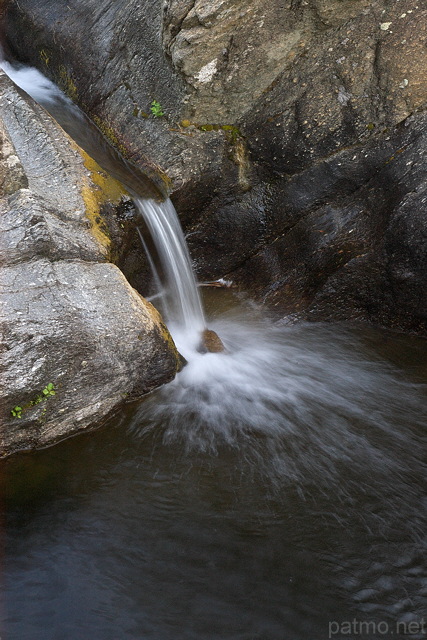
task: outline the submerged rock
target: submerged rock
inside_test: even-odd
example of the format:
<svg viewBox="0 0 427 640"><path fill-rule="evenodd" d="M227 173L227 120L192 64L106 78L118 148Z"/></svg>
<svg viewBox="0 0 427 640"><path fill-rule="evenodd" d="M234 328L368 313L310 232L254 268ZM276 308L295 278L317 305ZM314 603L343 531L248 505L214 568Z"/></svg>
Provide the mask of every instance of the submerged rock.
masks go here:
<svg viewBox="0 0 427 640"><path fill-rule="evenodd" d="M105 194L93 184L78 149L44 110L23 94L0 71L0 186L0 230L2 251L0 255L1 309L1 401L0 456L19 450L43 446L100 423L126 400L139 397L161 384L172 379L181 363L172 341L157 312L128 283L118 268L109 262L112 249L107 229L100 225L99 206Z"/></svg>
<svg viewBox="0 0 427 640"><path fill-rule="evenodd" d="M167 0L162 8L159 2L132 0L124 6L109 0L100 6L97 0L75 0L72 10L36 0L9 0L5 23L8 42L14 56L36 65L58 82L99 125L107 136L141 166L160 166L172 181L172 198L188 234L190 249L202 279L214 279L228 274L257 299L267 303L278 317L290 313L310 319L361 319L422 333L426 332L426 274L424 258L427 249L425 219L418 214L427 178L410 166L420 167L416 140L425 133L427 50L425 46L427 9L420 3L416 6L409 0L320 0L290 2L254 0L245 4L233 1ZM165 115L157 118L149 109L155 99Z"/></svg>
<svg viewBox="0 0 427 640"><path fill-rule="evenodd" d="M201 341L199 346L198 351L202 353L218 353L225 352L225 348L220 338L216 332L212 330L208 329L204 329L201 336Z"/></svg>

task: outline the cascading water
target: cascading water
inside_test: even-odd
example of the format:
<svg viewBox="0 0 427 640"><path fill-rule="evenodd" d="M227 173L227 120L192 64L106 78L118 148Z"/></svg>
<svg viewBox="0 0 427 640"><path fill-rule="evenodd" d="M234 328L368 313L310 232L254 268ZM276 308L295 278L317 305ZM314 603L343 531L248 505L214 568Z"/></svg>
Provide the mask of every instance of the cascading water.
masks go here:
<svg viewBox="0 0 427 640"><path fill-rule="evenodd" d="M134 168L116 153L112 147L103 143L100 133L80 109L55 85L36 69L10 63L2 59L2 53L0 48L0 66L11 79L51 113L72 137L107 170L123 182L134 196L134 203L145 222L151 234L159 256L165 280L161 284L160 296L164 314L176 341L194 349L199 345L201 333L206 327L203 309L185 239L174 207L169 198L162 203L150 198L135 197L141 193L149 195L158 195L154 185L147 187L148 182L139 175L135 176ZM156 281L158 279L153 260L149 257L150 264ZM138 229L145 251L147 248Z"/></svg>
<svg viewBox="0 0 427 640"><path fill-rule="evenodd" d="M135 199L135 205L144 219L154 241L165 276L165 281L162 285L162 298L167 322L173 334L185 337L196 346L200 339L200 335L206 325L202 304L193 270L189 253L176 211L170 199L162 203L147 199Z"/></svg>
<svg viewBox="0 0 427 640"><path fill-rule="evenodd" d="M32 67L28 67L10 63L4 59L4 54L0 45L0 67L15 83L35 100L46 107L50 103L63 99L67 100L64 94L47 78L36 69Z"/></svg>
<svg viewBox="0 0 427 640"><path fill-rule="evenodd" d="M48 111L77 144L96 160L98 164L127 188L130 194L136 197L142 196L148 198L161 199L165 196L163 186L155 183L143 173L134 165L121 156L103 137L100 131L86 115L53 83L36 69L16 63L10 63L3 59L3 54L0 46L0 67L15 83Z"/></svg>

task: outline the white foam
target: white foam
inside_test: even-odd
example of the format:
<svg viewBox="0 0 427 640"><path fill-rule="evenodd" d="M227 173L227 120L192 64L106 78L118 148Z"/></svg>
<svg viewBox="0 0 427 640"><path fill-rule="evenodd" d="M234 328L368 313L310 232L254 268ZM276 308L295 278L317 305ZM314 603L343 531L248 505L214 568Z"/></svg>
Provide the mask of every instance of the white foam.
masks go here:
<svg viewBox="0 0 427 640"><path fill-rule="evenodd" d="M59 88L35 68L10 63L2 59L1 50L0 53L0 67L11 79L17 85L32 97L36 101L43 105L48 103L55 102L58 98L63 99L64 95Z"/></svg>
<svg viewBox="0 0 427 640"><path fill-rule="evenodd" d="M369 481L369 475L378 471L397 475L405 457L411 459L417 454L407 448L410 440L401 425L419 430L426 418L425 390L403 379L372 352L348 329L319 325L304 325L278 328L266 322L249 322L247 315L233 318L224 317L208 324L219 334L227 349L227 354L199 354L189 344L185 337L175 330L174 339L188 363L174 381L143 402L130 428L141 436L155 428L165 444L176 446L182 451L190 450L214 454L224 446L239 450L244 458L254 459L254 468L268 468L269 475L301 484L313 482L335 487L344 468L349 475L355 473Z"/></svg>

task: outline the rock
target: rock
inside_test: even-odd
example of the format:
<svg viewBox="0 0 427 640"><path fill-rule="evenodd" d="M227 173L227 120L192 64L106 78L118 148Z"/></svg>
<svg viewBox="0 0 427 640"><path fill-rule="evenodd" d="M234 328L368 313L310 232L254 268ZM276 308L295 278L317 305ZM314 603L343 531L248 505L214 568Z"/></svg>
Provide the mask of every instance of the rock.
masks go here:
<svg viewBox="0 0 427 640"><path fill-rule="evenodd" d="M3 453L23 448L42 446L98 423L127 399L139 397L173 377L177 367L177 359L165 336L166 332L156 314L127 283L120 271L112 264L91 263L78 260L60 260L36 259L1 269L4 332L3 341L2 405L4 409L1 448ZM57 395L36 406L30 405L50 382L54 385ZM26 407L21 419L12 419L9 412L16 406Z"/></svg>
<svg viewBox="0 0 427 640"><path fill-rule="evenodd" d="M24 61L31 62L55 79L139 165L159 165L172 179L172 198L188 234L189 246L202 279L214 279L229 274L236 283L270 306L278 317L291 313L300 317L362 319L421 333L425 331L424 308L419 296L425 299L423 222L409 196L412 188L423 194L426 179L417 171L416 186L398 156L416 165L416 138L423 134L427 87L423 77L427 63L425 44L427 9L408 0L373 0L252 1L244 5L234 0L167 0L163 12L155 0L131 0L125 7L109 0L100 8L95 0L76 0L72 15L64 8L37 0L9 0L6 16L6 33L11 51ZM150 114L150 103L158 99L167 116L158 119ZM391 180L398 181L398 189L390 188Z"/></svg>
<svg viewBox="0 0 427 640"><path fill-rule="evenodd" d="M368 321L402 330L425 334L427 329L427 221L425 215L427 181L425 177L427 133L427 115L419 114L412 117L381 140L373 139L360 148L340 152L289 179L285 188L275 193L276 203L283 202L286 213L276 220L277 238L255 252L232 276L258 300L266 303L276 317L293 314L300 318L314 320L355 320Z"/></svg>
<svg viewBox="0 0 427 640"><path fill-rule="evenodd" d="M0 455L7 455L18 450L44 446L82 430L98 425L127 400L140 397L157 386L172 379L181 363L173 343L157 312L128 283L119 269L108 261L113 253L107 227L100 224L100 203L107 194L94 184L78 149L44 110L27 98L1 72L0 77L0 182L2 186L0 202L0 227L2 251L0 258L0 279L2 306Z"/></svg>
<svg viewBox="0 0 427 640"><path fill-rule="evenodd" d="M230 136L226 131L201 130L202 122L188 128L179 125L188 114L188 86L172 66L162 44L163 19L161 6L154 0L146 0L142 3L133 0L125 5L119 5L112 0L107 0L101 7L94 2L78 2L70 13L67 8L41 2L7 5L6 26L9 33L9 43L18 57L40 68L75 100L94 121L108 139L133 162L148 171L164 170L173 184L176 202L183 196L189 216L193 218L199 213L201 203L209 202L220 183L226 188L235 184L239 168L229 156ZM150 111L153 100L158 101L166 115L156 118ZM15 42L12 32L15 27L25 42Z"/></svg>
<svg viewBox="0 0 427 640"><path fill-rule="evenodd" d="M21 164L17 155L4 130L0 128L0 146L1 150L0 165L0 192L5 195L12 194L19 189L29 186Z"/></svg>
<svg viewBox="0 0 427 640"><path fill-rule="evenodd" d="M208 329L204 329L201 336L201 342L198 351L201 353L220 353L225 352L225 348L220 338L216 332L212 330Z"/></svg>

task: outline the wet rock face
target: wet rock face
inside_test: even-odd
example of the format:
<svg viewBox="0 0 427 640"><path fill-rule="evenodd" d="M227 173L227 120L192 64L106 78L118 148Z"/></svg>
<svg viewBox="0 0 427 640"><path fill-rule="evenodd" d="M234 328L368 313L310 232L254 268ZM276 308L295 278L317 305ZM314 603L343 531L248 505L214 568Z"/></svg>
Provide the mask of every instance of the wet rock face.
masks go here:
<svg viewBox="0 0 427 640"><path fill-rule="evenodd" d="M72 13L50 0L10 0L5 25L10 45L17 56L36 65L58 82L121 144L136 163L160 166L171 178L172 197L189 235L190 248L201 277L210 280L227 274L280 315L292 312L306 317L359 318L423 332L426 320L418 294L426 289L423 264L425 227L410 189L423 194L425 178L404 168L417 164L415 139L424 135L423 113L427 96L425 79L427 11L423 4L407 0L283 0L241 2L237 0L167 0L162 13L158 2L133 0L124 7L109 0L101 6L94 0L75 0ZM158 119L150 114L150 103L158 99L166 115Z"/></svg>
<svg viewBox="0 0 427 640"><path fill-rule="evenodd" d="M99 423L128 398L140 397L155 387L173 378L180 365L178 356L171 340L157 313L127 282L120 270L108 261L111 253L111 241L94 217L99 190L91 182L78 150L45 111L21 94L5 76L0 74L0 186L0 229L2 250L0 255L1 319L1 381L0 456L22 449L43 446Z"/></svg>
<svg viewBox="0 0 427 640"><path fill-rule="evenodd" d="M427 221L425 214L427 184L425 177L427 134L427 115L419 114L408 119L382 140L372 139L361 148L342 151L291 178L275 197L283 203L285 214L275 224L282 232L279 238L260 249L233 274L244 285L251 289L255 298L267 304L277 317L296 313L298 317L316 320L363 320L423 334L427 331Z"/></svg>
<svg viewBox="0 0 427 640"><path fill-rule="evenodd" d="M162 45L163 15L158 0L132 1L124 4L109 0L100 5L94 1L73 3L72 9L54 2L37 0L33 2L9 3L6 19L6 28L11 49L17 57L38 67L51 78L90 115L109 140L129 158L148 171L162 170L167 173L179 203L181 196L192 219L202 213L201 209L217 190L232 189L238 175L238 167L230 157L230 135L223 131L203 131L196 127L182 127L180 122L188 116L188 88L180 74L176 73ZM165 116L157 117L151 113L152 101L158 101Z"/></svg>

